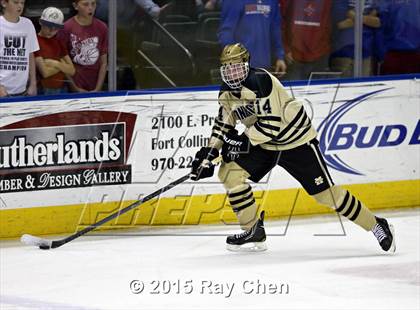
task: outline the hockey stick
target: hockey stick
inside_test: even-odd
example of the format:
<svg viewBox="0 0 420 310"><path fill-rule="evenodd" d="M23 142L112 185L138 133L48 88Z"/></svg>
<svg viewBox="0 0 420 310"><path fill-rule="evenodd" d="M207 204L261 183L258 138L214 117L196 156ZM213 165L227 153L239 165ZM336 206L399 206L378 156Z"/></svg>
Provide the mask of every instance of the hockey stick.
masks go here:
<svg viewBox="0 0 420 310"><path fill-rule="evenodd" d="M69 236L62 239L56 240L50 240L34 236L27 234L22 235L21 242L27 245L37 246L41 249L46 250L59 247L87 233L117 217L127 212L152 199L159 196L163 193L184 182L192 177L190 172L188 174L172 182L139 200L122 209L87 227ZM216 165L221 162L223 156L219 156L209 163L212 165Z"/></svg>

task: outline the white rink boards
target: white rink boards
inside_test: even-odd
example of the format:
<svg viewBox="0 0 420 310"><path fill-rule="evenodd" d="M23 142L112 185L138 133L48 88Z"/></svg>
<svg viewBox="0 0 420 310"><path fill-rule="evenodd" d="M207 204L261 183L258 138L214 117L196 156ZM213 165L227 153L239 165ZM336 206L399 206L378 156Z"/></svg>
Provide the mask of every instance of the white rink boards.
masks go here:
<svg viewBox="0 0 420 310"><path fill-rule="evenodd" d="M24 233L43 234L71 232L81 228L188 173L195 152L207 142L218 108L217 100L218 89L209 89L107 94L95 97L75 96L62 99L22 102L4 102L0 104L0 159L0 171L5 177L0 179L0 214L2 219L0 237L18 237ZM343 185L373 209L418 206L420 201L420 84L418 75L333 82L316 82L312 85L288 85L287 89L302 101L317 130L321 148L335 184ZM197 182L187 182L168 191L158 203L142 207L138 214L130 213L118 223L108 223L113 227L125 228L140 225L169 225L225 222L235 218L226 200L223 186L215 177ZM328 212L299 190L300 185L282 169L276 168L258 184L252 184L258 204L266 209L268 218L287 216L293 204L298 215ZM24 153L12 151L18 146L32 155L27 161Z"/></svg>

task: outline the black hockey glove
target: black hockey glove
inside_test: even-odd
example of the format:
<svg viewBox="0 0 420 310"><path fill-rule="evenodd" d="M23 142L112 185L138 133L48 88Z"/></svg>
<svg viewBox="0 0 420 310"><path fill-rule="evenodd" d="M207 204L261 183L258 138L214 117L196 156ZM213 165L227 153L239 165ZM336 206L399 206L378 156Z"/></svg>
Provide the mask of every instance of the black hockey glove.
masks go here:
<svg viewBox="0 0 420 310"><path fill-rule="evenodd" d="M245 134L238 135L237 130L231 130L225 134L224 133L223 140L224 142L222 148L222 153L223 161L227 163L234 161L239 158L239 154L248 152L249 148L249 140Z"/></svg>
<svg viewBox="0 0 420 310"><path fill-rule="evenodd" d="M214 172L215 166L210 163L211 161L219 156L219 152L217 149L208 147L202 147L196 154L194 159L192 163L191 178L192 180L197 181L201 179L206 178L213 176Z"/></svg>

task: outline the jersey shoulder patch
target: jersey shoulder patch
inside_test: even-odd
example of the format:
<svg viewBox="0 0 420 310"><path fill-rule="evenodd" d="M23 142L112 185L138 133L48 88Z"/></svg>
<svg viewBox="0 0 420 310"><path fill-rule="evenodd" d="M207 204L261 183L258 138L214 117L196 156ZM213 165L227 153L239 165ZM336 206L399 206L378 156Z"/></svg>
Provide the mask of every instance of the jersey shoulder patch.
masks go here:
<svg viewBox="0 0 420 310"><path fill-rule="evenodd" d="M241 98L241 89L233 89L229 87L226 83L222 83L222 85L221 85L218 97L220 99L224 93L228 93L239 99Z"/></svg>
<svg viewBox="0 0 420 310"><path fill-rule="evenodd" d="M248 76L246 80L244 81L243 86L249 89L255 93L257 98L268 97L271 92L273 87L273 83L270 75L264 70L251 68Z"/></svg>

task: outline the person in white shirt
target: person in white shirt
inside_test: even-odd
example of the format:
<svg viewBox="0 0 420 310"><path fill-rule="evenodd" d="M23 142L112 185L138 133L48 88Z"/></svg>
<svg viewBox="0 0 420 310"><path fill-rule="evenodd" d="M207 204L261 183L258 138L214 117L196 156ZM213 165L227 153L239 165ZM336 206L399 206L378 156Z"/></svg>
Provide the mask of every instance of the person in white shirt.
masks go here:
<svg viewBox="0 0 420 310"><path fill-rule="evenodd" d="M3 13L0 17L0 96L36 95L37 91L36 70L34 52L38 51L39 47L34 26L30 20L21 16L24 10L25 0L1 0L1 4Z"/></svg>

